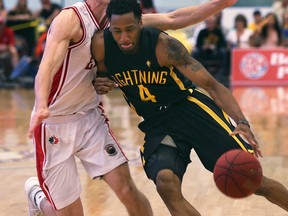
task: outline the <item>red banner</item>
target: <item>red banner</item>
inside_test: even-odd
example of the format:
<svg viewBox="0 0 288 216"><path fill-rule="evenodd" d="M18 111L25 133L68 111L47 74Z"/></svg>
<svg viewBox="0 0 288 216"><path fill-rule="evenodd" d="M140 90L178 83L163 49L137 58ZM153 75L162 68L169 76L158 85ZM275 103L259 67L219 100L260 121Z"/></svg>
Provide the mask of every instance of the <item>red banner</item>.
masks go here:
<svg viewBox="0 0 288 216"><path fill-rule="evenodd" d="M288 85L288 49L281 49L233 49L232 54L232 74L231 81L232 85L236 86L243 85Z"/></svg>

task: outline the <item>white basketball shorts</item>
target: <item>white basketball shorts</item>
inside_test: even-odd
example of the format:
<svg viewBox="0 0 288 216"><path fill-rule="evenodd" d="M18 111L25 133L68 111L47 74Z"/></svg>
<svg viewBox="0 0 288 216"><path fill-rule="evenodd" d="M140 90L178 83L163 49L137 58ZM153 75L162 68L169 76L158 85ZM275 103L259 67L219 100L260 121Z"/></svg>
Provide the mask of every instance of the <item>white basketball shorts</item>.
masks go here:
<svg viewBox="0 0 288 216"><path fill-rule="evenodd" d="M36 150L36 163L39 181L40 185L44 192L47 198L51 203L55 209L60 209L65 207L72 203L80 197L81 189L80 180L75 159L75 156L79 158L85 169L92 179L103 176L104 175L120 165L128 161L109 127L108 120L100 107L87 113L78 113L73 115L60 117L52 117L37 127L34 132L34 142Z"/></svg>

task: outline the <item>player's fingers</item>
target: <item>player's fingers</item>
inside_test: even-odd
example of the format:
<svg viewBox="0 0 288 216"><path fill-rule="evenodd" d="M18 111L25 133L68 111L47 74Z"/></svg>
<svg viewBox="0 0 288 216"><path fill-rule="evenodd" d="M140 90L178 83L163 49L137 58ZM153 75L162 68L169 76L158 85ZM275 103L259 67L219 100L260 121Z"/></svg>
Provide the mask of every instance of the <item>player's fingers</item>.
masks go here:
<svg viewBox="0 0 288 216"><path fill-rule="evenodd" d="M250 144L252 147L254 151L254 155L257 157L263 157L261 150L258 143L253 134L250 130L250 132L246 132L241 130L237 128L235 128L235 130L230 133L230 136L233 136L239 134L243 135Z"/></svg>
<svg viewBox="0 0 288 216"><path fill-rule="evenodd" d="M95 85L98 86L106 86L113 87L115 85L114 81L113 81L106 77L96 77L95 81Z"/></svg>
<svg viewBox="0 0 288 216"><path fill-rule="evenodd" d="M253 148L255 157L259 158L257 157L263 157L262 153L260 148L256 147L257 148Z"/></svg>
<svg viewBox="0 0 288 216"><path fill-rule="evenodd" d="M253 149L254 153L254 154L257 158L259 157L263 157L261 149L258 143L255 139L252 133L252 139L247 139L248 141L251 145Z"/></svg>
<svg viewBox="0 0 288 216"><path fill-rule="evenodd" d="M94 87L97 93L100 94L106 94L114 88L115 86L114 82L110 82L108 83L102 83L98 85L97 84L96 82L94 86Z"/></svg>
<svg viewBox="0 0 288 216"><path fill-rule="evenodd" d="M111 92L111 88L103 87L98 87L96 88L95 86L95 89L97 93L97 94L101 95L99 94L107 94L110 90Z"/></svg>
<svg viewBox="0 0 288 216"><path fill-rule="evenodd" d="M31 125L29 128L27 135L29 139L32 139L34 130L34 126Z"/></svg>
<svg viewBox="0 0 288 216"><path fill-rule="evenodd" d="M29 134L27 134L30 139L33 137L34 130L36 126L40 123L40 119L35 116L37 115L33 115L33 117L31 119L29 128L28 133Z"/></svg>
<svg viewBox="0 0 288 216"><path fill-rule="evenodd" d="M38 125L45 119L49 116L49 111L47 110L43 110L43 111L39 113L35 113L32 117L30 122L29 131L28 129L28 134L27 134L29 138L32 138L33 136L34 130L36 127Z"/></svg>
<svg viewBox="0 0 288 216"><path fill-rule="evenodd" d="M106 94L110 91L106 91L100 90L102 91L97 91L97 94L102 95Z"/></svg>
<svg viewBox="0 0 288 216"><path fill-rule="evenodd" d="M243 131L236 128L235 127L234 132L233 130L230 134L230 136L234 136L235 135L240 134L244 135L244 132Z"/></svg>
<svg viewBox="0 0 288 216"><path fill-rule="evenodd" d="M27 133L27 137L30 139L32 139L32 133L30 131Z"/></svg>
<svg viewBox="0 0 288 216"><path fill-rule="evenodd" d="M257 144L252 145L253 147L254 152L256 157L263 157L261 149L257 142L255 143Z"/></svg>

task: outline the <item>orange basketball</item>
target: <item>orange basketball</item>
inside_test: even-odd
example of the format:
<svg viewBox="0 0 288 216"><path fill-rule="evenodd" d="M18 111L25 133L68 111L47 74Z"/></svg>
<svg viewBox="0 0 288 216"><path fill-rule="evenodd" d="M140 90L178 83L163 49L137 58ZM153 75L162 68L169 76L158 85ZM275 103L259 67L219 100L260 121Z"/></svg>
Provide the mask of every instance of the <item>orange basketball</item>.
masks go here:
<svg viewBox="0 0 288 216"><path fill-rule="evenodd" d="M254 193L258 188L261 182L262 178L262 169L260 164L258 160L251 154L243 150L235 149L236 150L231 150L223 154L217 161L214 168L213 174L215 183L219 190L229 197L236 198L243 198L248 196Z"/></svg>

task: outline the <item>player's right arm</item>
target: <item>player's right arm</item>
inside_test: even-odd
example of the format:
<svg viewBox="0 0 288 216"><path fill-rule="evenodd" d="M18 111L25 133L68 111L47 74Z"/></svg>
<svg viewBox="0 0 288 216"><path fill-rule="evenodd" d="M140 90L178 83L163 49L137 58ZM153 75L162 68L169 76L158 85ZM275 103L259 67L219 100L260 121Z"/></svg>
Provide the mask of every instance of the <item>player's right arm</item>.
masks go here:
<svg viewBox="0 0 288 216"><path fill-rule="evenodd" d="M55 75L61 66L63 62L70 43L75 42L81 38L82 30L81 32L80 22L78 17L72 9L64 10L54 19L48 32L44 53L35 79L35 104L33 112L31 118L30 123L30 127L27 135L31 138L34 130L36 126L49 116L48 102L48 98L51 90L52 82Z"/></svg>

